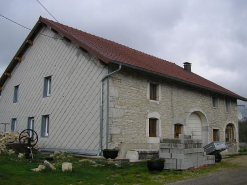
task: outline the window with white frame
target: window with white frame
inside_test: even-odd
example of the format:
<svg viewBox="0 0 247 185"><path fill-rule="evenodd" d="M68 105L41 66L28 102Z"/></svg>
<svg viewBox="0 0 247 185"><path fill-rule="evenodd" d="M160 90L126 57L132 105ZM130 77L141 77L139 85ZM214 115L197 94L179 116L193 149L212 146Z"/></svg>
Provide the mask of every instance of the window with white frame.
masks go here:
<svg viewBox="0 0 247 185"><path fill-rule="evenodd" d="M14 117L11 121L11 129L12 131L16 131L17 125L17 119L15 118Z"/></svg>
<svg viewBox="0 0 247 185"><path fill-rule="evenodd" d="M148 96L149 100L157 101L161 100L160 99L159 93L160 94L159 90L160 86L159 88L160 85L155 83L150 82L152 83L149 83L148 88Z"/></svg>
<svg viewBox="0 0 247 185"><path fill-rule="evenodd" d="M153 118L150 118L149 121L149 137L157 137L157 119Z"/></svg>
<svg viewBox="0 0 247 185"><path fill-rule="evenodd" d="M46 115L42 116L41 131L41 136L44 137L48 137L49 135L49 115Z"/></svg>
<svg viewBox="0 0 247 185"><path fill-rule="evenodd" d="M47 76L49 77L45 77L44 80L44 86L43 93L43 97L49 97L51 94L51 76Z"/></svg>
<svg viewBox="0 0 247 185"><path fill-rule="evenodd" d="M34 130L34 117L30 117L29 116L28 121L27 129L31 129ZM30 131L28 132L30 137L32 137L31 133L32 135L32 132Z"/></svg>
<svg viewBox="0 0 247 185"><path fill-rule="evenodd" d="M18 85L14 87L14 92L13 103L19 102L18 101L18 97L19 85Z"/></svg>

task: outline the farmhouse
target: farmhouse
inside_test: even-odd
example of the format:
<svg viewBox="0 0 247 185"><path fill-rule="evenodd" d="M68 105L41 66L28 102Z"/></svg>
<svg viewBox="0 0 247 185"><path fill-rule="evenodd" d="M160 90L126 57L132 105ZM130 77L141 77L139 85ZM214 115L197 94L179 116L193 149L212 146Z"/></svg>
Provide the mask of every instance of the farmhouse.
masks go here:
<svg viewBox="0 0 247 185"><path fill-rule="evenodd" d="M35 129L39 136L38 146L45 151L63 150L74 153L93 155L99 155L104 148L120 148L120 156L124 157L127 151L133 149L159 149L160 138L178 138L184 136L202 140L204 145L214 141L221 141L229 143L235 143L234 147L225 152L232 153L237 152L238 140L237 99L247 101L245 98L195 74L191 68L191 63L185 62L183 67L102 38L61 24L41 17L38 21L11 61L0 79L0 123L10 123L0 126L1 131L8 131L12 130L20 132L27 128Z"/></svg>

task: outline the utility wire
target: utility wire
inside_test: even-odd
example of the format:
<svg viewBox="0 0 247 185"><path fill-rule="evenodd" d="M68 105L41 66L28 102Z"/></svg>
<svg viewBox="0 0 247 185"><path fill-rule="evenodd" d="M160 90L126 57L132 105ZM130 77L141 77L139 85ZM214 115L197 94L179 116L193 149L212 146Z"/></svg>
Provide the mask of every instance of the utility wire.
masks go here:
<svg viewBox="0 0 247 185"><path fill-rule="evenodd" d="M24 26L6 17L1 14L0 15L1 16L6 19L22 27L26 29L31 30L31 29Z"/></svg>
<svg viewBox="0 0 247 185"><path fill-rule="evenodd" d="M39 0L36 1L50 14L59 24L59 21L46 9L44 5L41 4Z"/></svg>
<svg viewBox="0 0 247 185"><path fill-rule="evenodd" d="M28 30L33 30L29 28L28 27L24 26L23 25L12 20L8 18L1 14L0 15L0 16L8 20L9 21L14 23ZM61 39L57 38L47 35L41 33L37 33L39 34L43 36L44 36L55 39L63 40L65 39Z"/></svg>

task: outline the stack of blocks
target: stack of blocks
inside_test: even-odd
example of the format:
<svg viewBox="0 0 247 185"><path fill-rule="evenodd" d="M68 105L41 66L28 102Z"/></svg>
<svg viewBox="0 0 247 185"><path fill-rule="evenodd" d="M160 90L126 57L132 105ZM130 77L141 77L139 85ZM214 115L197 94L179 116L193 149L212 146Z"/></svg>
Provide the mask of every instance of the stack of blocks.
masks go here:
<svg viewBox="0 0 247 185"><path fill-rule="evenodd" d="M159 154L159 158L164 158L165 160L165 165L164 169L169 169L184 170L195 167L200 167L206 165L215 164L215 156L213 155L206 155L203 148L202 147L202 140L200 139L161 139Z"/></svg>

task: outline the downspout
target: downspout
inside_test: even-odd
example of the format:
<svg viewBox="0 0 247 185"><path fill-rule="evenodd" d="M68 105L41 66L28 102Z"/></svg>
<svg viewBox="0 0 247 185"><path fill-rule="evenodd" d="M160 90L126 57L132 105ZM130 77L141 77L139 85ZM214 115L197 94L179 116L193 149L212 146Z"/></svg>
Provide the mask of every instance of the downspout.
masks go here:
<svg viewBox="0 0 247 185"><path fill-rule="evenodd" d="M101 81L101 93L100 108L100 144L99 151L98 155L101 155L102 151L102 146L103 148L102 144L103 136L102 138L103 134L103 95L104 81L109 77L115 73L119 72L121 70L122 66L123 65L119 64L119 68L117 70L110 73L103 77ZM107 123L106 127L107 133L108 135L109 123ZM107 122L109 122L109 118L108 120ZM108 107L107 108L108 110Z"/></svg>

